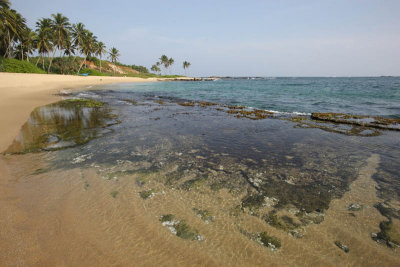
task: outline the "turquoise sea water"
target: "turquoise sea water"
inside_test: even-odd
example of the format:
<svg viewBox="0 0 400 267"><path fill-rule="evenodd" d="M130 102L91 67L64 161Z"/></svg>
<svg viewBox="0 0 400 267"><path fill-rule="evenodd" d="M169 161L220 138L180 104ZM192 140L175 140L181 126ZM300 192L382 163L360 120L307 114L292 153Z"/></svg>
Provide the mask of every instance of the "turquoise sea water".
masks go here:
<svg viewBox="0 0 400 267"><path fill-rule="evenodd" d="M400 77L343 78L294 78L264 78L242 79L224 79L207 82L168 82L137 84L122 84L110 86L110 89L132 91L147 93L152 96L179 98L190 100L199 100L215 102L222 104L228 104L241 105L280 112L299 113L326 112L337 112L364 115L374 115L400 118Z"/></svg>

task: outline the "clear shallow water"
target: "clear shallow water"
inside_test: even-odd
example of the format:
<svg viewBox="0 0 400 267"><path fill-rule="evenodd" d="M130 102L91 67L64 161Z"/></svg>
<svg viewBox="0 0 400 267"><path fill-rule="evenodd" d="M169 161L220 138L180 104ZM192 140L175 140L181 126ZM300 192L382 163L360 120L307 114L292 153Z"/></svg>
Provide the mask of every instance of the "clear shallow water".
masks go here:
<svg viewBox="0 0 400 267"><path fill-rule="evenodd" d="M210 101L222 104L234 104L281 112L293 113L332 112L347 113L361 115L373 115L400 118L400 78L396 77L350 78L297 78L268 78L248 80L244 79L224 79L207 82L164 82L147 84L122 84L110 86L110 89L145 92L149 94L164 97L175 97L192 100Z"/></svg>

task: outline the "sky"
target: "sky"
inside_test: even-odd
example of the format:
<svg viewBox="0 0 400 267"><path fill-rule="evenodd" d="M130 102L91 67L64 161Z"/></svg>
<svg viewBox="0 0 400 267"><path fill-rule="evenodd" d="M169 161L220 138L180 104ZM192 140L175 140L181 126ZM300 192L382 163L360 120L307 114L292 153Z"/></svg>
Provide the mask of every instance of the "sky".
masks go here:
<svg viewBox="0 0 400 267"><path fill-rule="evenodd" d="M32 29L38 19L56 13L61 13L69 18L73 23L81 22L109 47L115 46L121 52L120 63L142 65L150 68L163 53L175 59L172 73L183 74L182 62L186 60L192 63L188 74L196 76L361 76L400 75L400 0L280 0L248 1L224 0L219 1L197 0L154 0L150 1L120 0L107 1L99 0L11 0L13 8L20 12L27 20Z"/></svg>

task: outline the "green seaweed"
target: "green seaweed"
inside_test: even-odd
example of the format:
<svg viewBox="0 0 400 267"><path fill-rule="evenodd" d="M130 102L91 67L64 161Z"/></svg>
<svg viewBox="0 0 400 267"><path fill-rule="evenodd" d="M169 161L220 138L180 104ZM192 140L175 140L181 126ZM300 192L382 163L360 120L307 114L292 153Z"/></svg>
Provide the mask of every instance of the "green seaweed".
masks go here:
<svg viewBox="0 0 400 267"><path fill-rule="evenodd" d="M175 182L179 180L183 177L184 173L184 169L182 168L178 168L177 170L166 174L165 177L165 184L170 185L171 185Z"/></svg>
<svg viewBox="0 0 400 267"><path fill-rule="evenodd" d="M377 234L377 238L385 241L386 243L389 247L400 246L400 232L394 225L392 220L388 220L390 221L385 221L381 222L379 226L381 231Z"/></svg>
<svg viewBox="0 0 400 267"><path fill-rule="evenodd" d="M190 190L194 188L195 189L200 187L205 183L207 179L204 177L196 177L196 178L185 181L182 185L182 189L186 190Z"/></svg>
<svg viewBox="0 0 400 267"><path fill-rule="evenodd" d="M287 232L291 230L297 229L300 225L294 222L293 218L286 216L279 217L277 214L276 210L273 210L264 216L264 220L270 225L278 229L280 229Z"/></svg>
<svg viewBox="0 0 400 267"><path fill-rule="evenodd" d="M195 106L195 102L181 102L177 104L179 104L179 105L187 107L194 107Z"/></svg>
<svg viewBox="0 0 400 267"><path fill-rule="evenodd" d="M198 102L198 105L202 107L213 106L217 105L217 103L207 102L203 101L199 101L201 102Z"/></svg>
<svg viewBox="0 0 400 267"><path fill-rule="evenodd" d="M100 108L104 106L104 102L97 101L92 99L69 99L61 101L51 105L56 105L62 107L73 107L71 106L78 107L97 108Z"/></svg>
<svg viewBox="0 0 400 267"><path fill-rule="evenodd" d="M195 208L191 209L196 213L196 215L202 219L203 221L208 222L213 222L215 218L215 217L211 212L207 210L203 210Z"/></svg>
<svg viewBox="0 0 400 267"><path fill-rule="evenodd" d="M246 118L254 120L258 120L267 118L268 116L272 116L273 114L274 113L264 110L255 109L253 110L247 110L241 109L235 108L237 109L230 109L226 111L229 114L236 114L236 116L234 117L241 118Z"/></svg>
<svg viewBox="0 0 400 267"><path fill-rule="evenodd" d="M113 191L109 194L114 198L116 198L119 193L118 191Z"/></svg>
<svg viewBox="0 0 400 267"><path fill-rule="evenodd" d="M170 222L174 221L175 217L173 214L165 214L167 215L162 215L160 219L161 222Z"/></svg>
<svg viewBox="0 0 400 267"><path fill-rule="evenodd" d="M251 210L255 210L260 208L264 205L265 197L263 194L251 194L247 195L242 199L241 204L242 208L248 208Z"/></svg>
<svg viewBox="0 0 400 267"><path fill-rule="evenodd" d="M281 241L276 237L270 236L267 232L263 232L259 234L259 237L261 242L264 246L269 247L274 249L278 249L281 248Z"/></svg>
<svg viewBox="0 0 400 267"><path fill-rule="evenodd" d="M139 192L139 194L141 198L146 200L147 199L151 197L152 195L153 197L154 191L155 190L149 189L151 190L147 190Z"/></svg>
<svg viewBox="0 0 400 267"><path fill-rule="evenodd" d="M122 99L122 101L124 101L136 106L138 104L137 101L129 99Z"/></svg>
<svg viewBox="0 0 400 267"><path fill-rule="evenodd" d="M381 117L365 116L348 114L340 113L312 113L311 117L313 120L328 121L338 123L348 124L355 125L364 126L383 129L394 130L400 130L400 128L396 127L389 127L394 126L400 124L400 119L387 118Z"/></svg>
<svg viewBox="0 0 400 267"><path fill-rule="evenodd" d="M312 212L314 213L308 213L304 211L299 211L301 212L296 213L296 216L300 221L303 225L307 225L311 223L318 224L322 223L324 220L324 214L322 213L318 213Z"/></svg>
<svg viewBox="0 0 400 267"><path fill-rule="evenodd" d="M181 238L183 239L192 240L198 240L199 234L198 230L190 227L191 226L187 225L185 221L183 220L178 223L174 225L174 227L176 230L176 235Z"/></svg>

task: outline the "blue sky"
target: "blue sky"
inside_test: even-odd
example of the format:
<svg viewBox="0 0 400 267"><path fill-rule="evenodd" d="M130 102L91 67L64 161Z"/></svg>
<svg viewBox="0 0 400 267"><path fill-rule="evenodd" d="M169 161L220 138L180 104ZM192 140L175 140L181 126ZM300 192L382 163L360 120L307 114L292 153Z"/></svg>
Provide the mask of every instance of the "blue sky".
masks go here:
<svg viewBox="0 0 400 267"><path fill-rule="evenodd" d="M250 1L207 1L177 1L173 0L131 1L115 0L111 1L53 0L11 0L12 6L26 17L29 25L33 28L37 19L59 12L70 18L71 22L82 22L102 41L109 47L114 46L121 50L121 63L150 66L155 63L161 54L165 54L175 59L174 73L183 73L181 61L186 60L191 62L190 74L194 76L222 75L239 76L363 76L400 75L400 0L358 0Z"/></svg>

